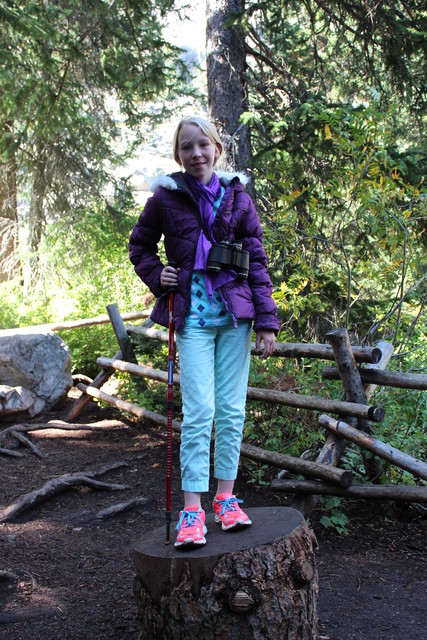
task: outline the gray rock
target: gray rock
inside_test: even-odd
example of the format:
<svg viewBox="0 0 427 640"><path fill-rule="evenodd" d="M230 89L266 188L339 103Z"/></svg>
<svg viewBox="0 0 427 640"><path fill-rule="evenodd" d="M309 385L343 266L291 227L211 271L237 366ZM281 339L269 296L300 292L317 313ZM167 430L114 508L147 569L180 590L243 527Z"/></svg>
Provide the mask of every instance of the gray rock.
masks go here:
<svg viewBox="0 0 427 640"><path fill-rule="evenodd" d="M62 398L67 394L72 385L70 348L53 332L37 333L13 332L9 332L2 331L0 339L0 386L0 415L26 411L32 416L51 408Z"/></svg>
<svg viewBox="0 0 427 640"><path fill-rule="evenodd" d="M36 396L30 391L21 386L11 387L7 385L0 385L0 415L8 415L28 410L33 406L36 400Z"/></svg>

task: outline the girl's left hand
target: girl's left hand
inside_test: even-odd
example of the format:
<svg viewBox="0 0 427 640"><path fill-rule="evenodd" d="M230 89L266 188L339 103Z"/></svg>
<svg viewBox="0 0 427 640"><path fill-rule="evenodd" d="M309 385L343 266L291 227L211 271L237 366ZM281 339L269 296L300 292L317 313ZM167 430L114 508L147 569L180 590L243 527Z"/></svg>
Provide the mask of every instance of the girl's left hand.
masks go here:
<svg viewBox="0 0 427 640"><path fill-rule="evenodd" d="M255 346L257 350L261 350L261 342L264 342L264 348L262 353L259 357L262 359L266 359L271 356L275 349L276 343L276 337L274 331L264 330L258 330L256 334L256 339Z"/></svg>

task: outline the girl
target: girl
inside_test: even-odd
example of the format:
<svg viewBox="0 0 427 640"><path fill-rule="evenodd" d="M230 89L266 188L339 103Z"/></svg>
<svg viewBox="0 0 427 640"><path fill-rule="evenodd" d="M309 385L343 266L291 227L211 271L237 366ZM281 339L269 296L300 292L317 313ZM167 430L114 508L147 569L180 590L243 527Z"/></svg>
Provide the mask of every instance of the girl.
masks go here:
<svg viewBox="0 0 427 640"><path fill-rule="evenodd" d="M253 321L258 350L263 342L262 358L268 358L275 350L275 337L279 327L276 307L271 295L272 286L267 271L267 260L262 245L262 232L253 202L243 189L246 177L214 171L224 149L214 125L199 117L181 119L174 136L173 157L184 170L160 178L153 196L148 200L130 237L130 258L138 275L157 298L151 317L154 322L168 327L168 292L174 288L174 321L179 357L183 411L180 458L184 507L180 514L175 546L206 544L205 512L201 507L201 493L209 490L210 441L213 421L215 425L214 475L217 480L217 492L212 504L216 521L221 523L224 530L252 524L232 492L237 474L243 428ZM163 235L167 259L178 266L164 266L158 255L158 243ZM245 265L249 253L249 268L233 268L235 257ZM224 241L230 243L223 249L217 244Z"/></svg>

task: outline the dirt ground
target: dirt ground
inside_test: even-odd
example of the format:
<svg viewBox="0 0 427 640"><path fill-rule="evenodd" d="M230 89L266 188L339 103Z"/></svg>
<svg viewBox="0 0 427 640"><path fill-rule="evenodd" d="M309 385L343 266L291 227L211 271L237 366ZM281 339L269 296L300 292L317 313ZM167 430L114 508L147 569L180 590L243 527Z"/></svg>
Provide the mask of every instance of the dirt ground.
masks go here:
<svg viewBox="0 0 427 640"><path fill-rule="evenodd" d="M122 461L127 465L108 472L97 479L128 486L123 490L98 490L84 486L71 488L10 522L0 524L0 637L14 640L138 640L138 623L133 595L133 545L139 536L164 524L165 478L165 433L159 427L129 419L111 409L102 409L91 402L78 419L79 424L101 424L97 431L43 431L31 434L30 439L46 454L42 459L20 444L23 459L0 456L0 511L24 494L41 487L45 482L61 475L98 468L107 463ZM353 503L348 536L341 536L319 524L321 510L316 511L310 522L318 541L317 564L319 575L319 640L420 640L425 631L426 585L425 529L419 518L402 513L400 518L385 518L378 504ZM242 471L235 487L247 506L289 505L289 499L273 494L268 487L257 488ZM174 522L181 506L178 463L178 439L174 435L172 509ZM114 516L98 517L99 511L137 496L147 499L145 503ZM68 399L55 411L38 418L33 422L63 419L76 391L72 390ZM10 421L0 423L0 431L14 423ZM209 509L210 498L206 498L205 509Z"/></svg>

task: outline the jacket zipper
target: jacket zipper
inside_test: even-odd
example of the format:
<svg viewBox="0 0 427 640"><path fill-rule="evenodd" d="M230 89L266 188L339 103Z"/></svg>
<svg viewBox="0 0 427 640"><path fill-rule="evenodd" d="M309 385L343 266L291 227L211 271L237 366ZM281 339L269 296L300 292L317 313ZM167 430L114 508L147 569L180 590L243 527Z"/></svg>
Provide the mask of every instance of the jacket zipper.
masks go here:
<svg viewBox="0 0 427 640"><path fill-rule="evenodd" d="M221 298L227 311L230 315L233 321L233 324L236 329L238 325L237 319L235 315L231 310L229 301L223 290L223 287L220 287L218 290Z"/></svg>

